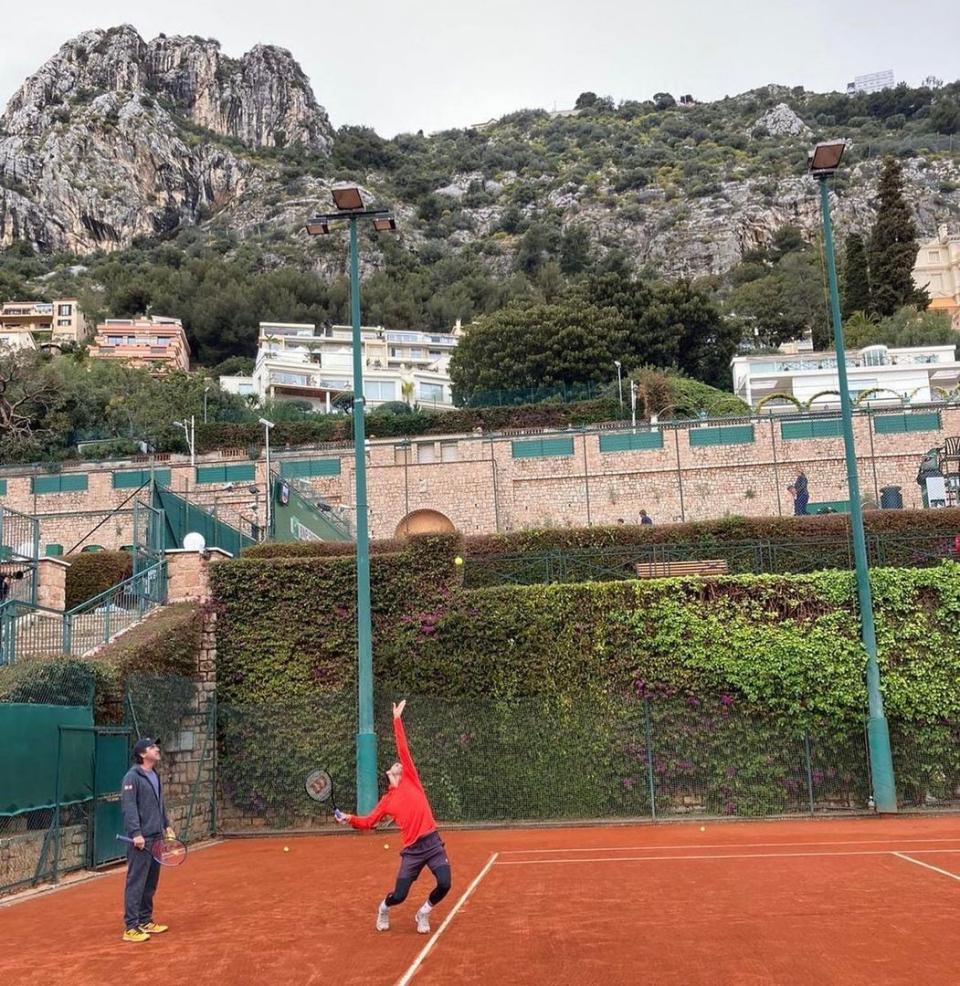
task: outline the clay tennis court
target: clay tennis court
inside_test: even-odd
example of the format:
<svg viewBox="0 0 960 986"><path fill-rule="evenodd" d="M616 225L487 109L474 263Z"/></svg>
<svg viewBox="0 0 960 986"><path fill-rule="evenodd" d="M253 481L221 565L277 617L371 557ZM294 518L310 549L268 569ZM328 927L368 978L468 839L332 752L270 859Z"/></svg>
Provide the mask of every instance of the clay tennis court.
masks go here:
<svg viewBox="0 0 960 986"><path fill-rule="evenodd" d="M375 905L392 885L397 863L397 833L236 840L195 849L184 867L163 871L155 913L172 931L139 946L121 943L122 868L53 892L0 906L0 983L86 986L151 979L172 984L336 984L340 986L563 983L716 986L955 983L960 975L960 819L902 817L748 823L702 823L516 830L448 831L445 838L454 868L454 890L432 915L433 935L417 936L412 915L431 884L423 877L405 904L391 911L392 929L384 934L374 930Z"/></svg>

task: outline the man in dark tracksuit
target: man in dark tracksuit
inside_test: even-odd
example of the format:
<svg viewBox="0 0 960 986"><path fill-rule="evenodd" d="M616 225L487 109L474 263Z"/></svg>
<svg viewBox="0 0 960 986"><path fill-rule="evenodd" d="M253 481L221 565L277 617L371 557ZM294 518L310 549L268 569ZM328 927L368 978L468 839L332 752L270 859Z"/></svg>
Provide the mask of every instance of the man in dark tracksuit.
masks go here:
<svg viewBox="0 0 960 986"><path fill-rule="evenodd" d="M160 865L150 851L154 843L163 837L174 838L164 806L161 786L155 768L160 758L159 740L151 738L140 738L134 746L134 758L136 762L124 776L121 786L121 803L125 834L134 841L128 846L124 906L125 931L122 940L130 942L148 941L150 936L167 931L167 926L155 923L152 918L153 900L159 877Z"/></svg>

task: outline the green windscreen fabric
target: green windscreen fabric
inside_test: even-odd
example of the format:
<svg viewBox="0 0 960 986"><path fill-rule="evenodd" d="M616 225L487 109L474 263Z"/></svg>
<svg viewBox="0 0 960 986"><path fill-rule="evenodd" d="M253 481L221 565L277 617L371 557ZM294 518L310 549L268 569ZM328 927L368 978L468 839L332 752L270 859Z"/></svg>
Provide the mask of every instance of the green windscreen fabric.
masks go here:
<svg viewBox="0 0 960 986"><path fill-rule="evenodd" d="M799 421L787 421L781 422L781 439L786 440L797 440L842 437L842 418L823 418Z"/></svg>
<svg viewBox="0 0 960 986"><path fill-rule="evenodd" d="M714 445L749 444L754 442L754 427L750 425L735 425L729 426L707 427L692 429L688 432L690 447L702 447Z"/></svg>
<svg viewBox="0 0 960 986"><path fill-rule="evenodd" d="M112 475L113 487L117 489L126 488L138 488L149 482L152 474L148 468L143 470L135 470L115 471ZM169 485L171 481L171 469L167 468L153 470L154 481L163 485Z"/></svg>
<svg viewBox="0 0 960 986"><path fill-rule="evenodd" d="M273 485L274 493L273 517L274 521L274 536L277 541L335 541L344 542L351 541L352 537L344 526L332 513L323 510L309 502L287 483L275 481Z"/></svg>
<svg viewBox="0 0 960 986"><path fill-rule="evenodd" d="M15 814L34 809L54 807L57 794L57 763L60 726L89 727L89 730L64 729L61 753L60 780L60 803L67 804L86 800L91 797L93 784L93 717L91 708L87 707L10 703L0 703L0 815Z"/></svg>
<svg viewBox="0 0 960 986"><path fill-rule="evenodd" d="M562 457L574 455L573 438L546 438L532 440L512 441L511 446L513 459L523 458Z"/></svg>
<svg viewBox="0 0 960 986"><path fill-rule="evenodd" d="M218 547L237 557L242 548L254 544L253 539L164 487L154 486L154 506L163 510L164 545L166 549L182 548L184 536L190 532L198 532L204 537L207 547Z"/></svg>
<svg viewBox="0 0 960 986"><path fill-rule="evenodd" d="M874 418L874 430L876 434L895 434L926 431L939 431L942 427L941 415L937 412L922 412L918 413L888 414L879 415Z"/></svg>
<svg viewBox="0 0 960 986"><path fill-rule="evenodd" d="M280 465L280 473L283 478L305 478L341 475L341 458L327 458L325 459L291 460L283 460Z"/></svg>

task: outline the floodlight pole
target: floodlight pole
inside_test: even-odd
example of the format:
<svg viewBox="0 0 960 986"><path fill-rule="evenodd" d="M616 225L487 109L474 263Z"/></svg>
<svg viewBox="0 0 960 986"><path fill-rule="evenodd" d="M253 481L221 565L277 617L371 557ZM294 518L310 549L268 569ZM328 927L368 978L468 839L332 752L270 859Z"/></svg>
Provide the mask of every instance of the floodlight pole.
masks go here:
<svg viewBox="0 0 960 986"><path fill-rule="evenodd" d="M353 398L356 526L358 717L356 741L356 775L357 813L368 814L378 801L377 769L377 743L374 725L372 631L365 431L363 369L361 326L358 227L360 219L371 219L377 232L393 231L397 225L386 209L364 208L360 192L355 193L356 209L348 198L339 201L334 189L334 201L339 210L315 217L306 226L309 235L328 234L330 222L347 220L349 224L350 245L351 316L353 359Z"/></svg>
<svg viewBox="0 0 960 986"><path fill-rule="evenodd" d="M845 358L845 348L839 298L827 183L830 173L814 173L819 183L824 243L829 282L834 341L836 353L843 433L862 639L867 655L866 676L869 712L867 730L874 802L877 812L894 813L898 809L888 725L881 691L873 608L857 469L851 405Z"/></svg>
<svg viewBox="0 0 960 986"><path fill-rule="evenodd" d="M362 814L370 813L377 801L377 743L374 729L372 635L365 433L363 370L360 305L358 218L353 215L349 221L350 234L351 310L353 360L353 403L356 517L358 685L358 730L356 743L357 771L357 811Z"/></svg>

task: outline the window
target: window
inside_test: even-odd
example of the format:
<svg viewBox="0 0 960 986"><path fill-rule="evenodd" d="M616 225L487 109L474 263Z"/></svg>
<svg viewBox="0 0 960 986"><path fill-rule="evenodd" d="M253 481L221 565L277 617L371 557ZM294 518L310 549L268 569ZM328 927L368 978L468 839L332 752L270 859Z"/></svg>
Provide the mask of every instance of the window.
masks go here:
<svg viewBox="0 0 960 986"><path fill-rule="evenodd" d="M368 380L364 382L364 397L369 401L391 401L396 399L396 381Z"/></svg>
<svg viewBox="0 0 960 986"><path fill-rule="evenodd" d="M86 492L88 485L88 478L86 474L74 473L39 476L32 477L32 492L37 495L70 492Z"/></svg>
<svg viewBox="0 0 960 986"><path fill-rule="evenodd" d="M172 343L172 339L170 337L162 336L158 336L155 340L154 345L161 347L170 345Z"/></svg>
<svg viewBox="0 0 960 986"><path fill-rule="evenodd" d="M459 446L457 442L442 442L440 446L441 452L441 462L454 462L459 461Z"/></svg>
<svg viewBox="0 0 960 986"><path fill-rule="evenodd" d="M434 443L417 443L417 463L434 463L436 460L436 449Z"/></svg>
<svg viewBox="0 0 960 986"><path fill-rule="evenodd" d="M698 446L744 444L754 443L754 429L752 425L742 425L740 426L723 426L692 429L688 432L690 445L694 447Z"/></svg>
<svg viewBox="0 0 960 986"><path fill-rule="evenodd" d="M58 311L57 313L59 317L71 317L73 312L72 305L68 304L62 304L58 306Z"/></svg>
<svg viewBox="0 0 960 986"><path fill-rule="evenodd" d="M444 385L425 382L420 382L419 387L419 396L421 400L436 402L443 402L444 398Z"/></svg>
<svg viewBox="0 0 960 986"><path fill-rule="evenodd" d="M321 459L282 461L280 468L281 476L287 478L307 478L321 476L332 476L339 475L341 471L341 463L340 458L330 458L328 459Z"/></svg>
<svg viewBox="0 0 960 986"><path fill-rule="evenodd" d="M60 318L57 322L58 327L69 327L72 323L71 319L67 318Z"/></svg>
<svg viewBox="0 0 960 986"><path fill-rule="evenodd" d="M278 372L273 375L272 382L282 384L298 386L309 386L309 375L284 372Z"/></svg>
<svg viewBox="0 0 960 986"><path fill-rule="evenodd" d="M410 448L409 444L403 445L394 445L394 465L403 465L408 462L408 452Z"/></svg>
<svg viewBox="0 0 960 986"><path fill-rule="evenodd" d="M941 259L940 250L930 250L928 254L928 258L929 262L934 263L939 263Z"/></svg>
<svg viewBox="0 0 960 986"><path fill-rule="evenodd" d="M663 448L663 435L660 430L621 434L599 435L599 446L602 453L646 450Z"/></svg>
<svg viewBox="0 0 960 986"><path fill-rule="evenodd" d="M551 438L534 440L516 441L511 442L512 458L562 457L574 455L573 438Z"/></svg>
<svg viewBox="0 0 960 986"><path fill-rule="evenodd" d="M142 470L117 471L112 474L112 484L114 489L131 488L139 488L150 481L150 469ZM163 469L155 469L153 474L155 482L160 485L169 486L171 481L171 471L168 467Z"/></svg>
<svg viewBox="0 0 960 986"><path fill-rule="evenodd" d="M255 478L255 465L253 463L240 465L199 467L196 468L196 484L207 484L233 482L253 482Z"/></svg>
<svg viewBox="0 0 960 986"><path fill-rule="evenodd" d="M123 337L119 336L107 336L107 345L111 346L115 346L123 344Z"/></svg>
<svg viewBox="0 0 960 986"><path fill-rule="evenodd" d="M250 394L254 393L254 388L253 384L247 383L242 383L238 385L237 393L243 395Z"/></svg>
<svg viewBox="0 0 960 986"><path fill-rule="evenodd" d="M410 358L419 360L423 358L423 353L422 349L418 348L412 348L410 352Z"/></svg>
<svg viewBox="0 0 960 986"><path fill-rule="evenodd" d="M442 357L443 353L438 350L429 350L428 355L430 359L437 359Z"/></svg>

